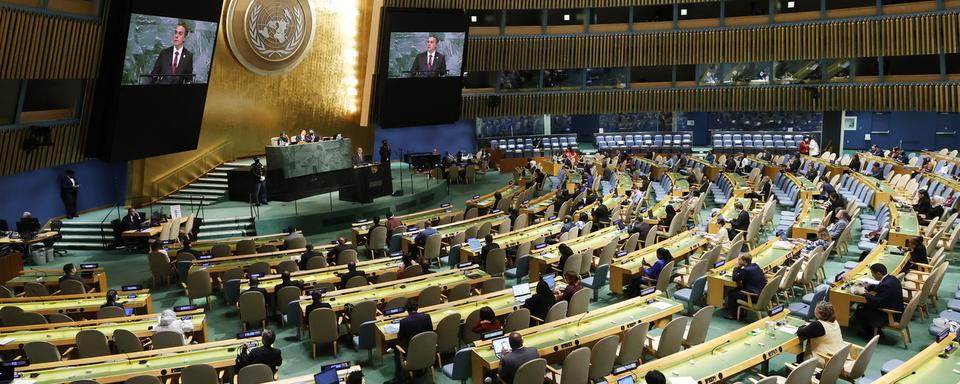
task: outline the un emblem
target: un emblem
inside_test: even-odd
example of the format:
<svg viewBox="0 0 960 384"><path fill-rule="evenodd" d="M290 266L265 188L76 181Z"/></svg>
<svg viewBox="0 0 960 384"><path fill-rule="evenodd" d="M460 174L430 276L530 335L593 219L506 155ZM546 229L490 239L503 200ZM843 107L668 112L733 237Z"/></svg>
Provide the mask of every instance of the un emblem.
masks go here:
<svg viewBox="0 0 960 384"><path fill-rule="evenodd" d="M315 29L313 13L309 0L231 0L227 10L226 28L228 43L234 55L244 67L256 73L266 75L283 73L296 67L309 51L312 42Z"/></svg>

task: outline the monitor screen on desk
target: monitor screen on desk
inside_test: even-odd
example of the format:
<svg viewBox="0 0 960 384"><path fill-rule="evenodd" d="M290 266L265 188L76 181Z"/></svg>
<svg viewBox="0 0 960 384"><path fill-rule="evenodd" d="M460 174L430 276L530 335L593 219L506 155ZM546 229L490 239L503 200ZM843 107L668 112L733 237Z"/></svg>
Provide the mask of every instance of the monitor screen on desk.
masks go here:
<svg viewBox="0 0 960 384"><path fill-rule="evenodd" d="M314 380L315 384L335 384L339 383L339 377L338 379L337 369L329 369L319 373L314 376Z"/></svg>

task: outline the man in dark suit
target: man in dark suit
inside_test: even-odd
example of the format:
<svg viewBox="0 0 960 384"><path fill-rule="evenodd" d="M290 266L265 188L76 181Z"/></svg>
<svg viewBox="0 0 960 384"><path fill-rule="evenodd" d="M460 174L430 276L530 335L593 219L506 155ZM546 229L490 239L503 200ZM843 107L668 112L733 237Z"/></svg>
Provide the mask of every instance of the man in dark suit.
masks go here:
<svg viewBox="0 0 960 384"><path fill-rule="evenodd" d="M493 235L487 234L485 238L485 244L481 247L480 259L478 264L485 267L486 260L488 253L489 255L490 250L500 248L498 244L493 241Z"/></svg>
<svg viewBox="0 0 960 384"><path fill-rule="evenodd" d="M749 214L741 202L736 202L734 206L738 213L738 215L735 219L731 221L731 225L733 230L730 233L730 239L732 240L739 232L743 231L747 231L750 223L750 219Z"/></svg>
<svg viewBox="0 0 960 384"><path fill-rule="evenodd" d="M256 364L266 364L275 374L278 367L282 365L282 353L280 349L272 347L276 337L274 332L269 329L263 329L261 337L262 345L249 351L247 344L240 345L240 353L236 360L236 365L238 370L246 366Z"/></svg>
<svg viewBox="0 0 960 384"><path fill-rule="evenodd" d="M439 38L431 34L426 41L426 51L417 55L410 69L412 77L441 77L446 76L447 72L445 56L437 51L437 47L439 43Z"/></svg>
<svg viewBox="0 0 960 384"><path fill-rule="evenodd" d="M66 218L69 219L77 217L77 192L80 184L76 181L74 170L66 170L65 174L61 176L59 181L60 185L60 193L66 212Z"/></svg>
<svg viewBox="0 0 960 384"><path fill-rule="evenodd" d="M340 289L344 289L348 281L352 278L358 276L365 276L365 272L358 270L355 262L349 262L348 265L348 271L341 275Z"/></svg>
<svg viewBox="0 0 960 384"><path fill-rule="evenodd" d="M499 372L499 376L504 382L511 384L518 369L525 363L540 357L537 348L527 348L523 346L523 340L521 335L516 332L510 333L509 340L511 351L501 357L501 362Z"/></svg>
<svg viewBox="0 0 960 384"><path fill-rule="evenodd" d="M327 255L328 264L336 264L336 262L340 253L345 250L350 249L350 246L346 244L346 239L342 237L338 237L336 241L336 245L330 249Z"/></svg>
<svg viewBox="0 0 960 384"><path fill-rule="evenodd" d="M766 277L760 267L756 264L752 262L752 257L748 254L742 254L738 260L738 266L732 271L732 280L738 284L738 288L727 292L726 313L724 317L731 320L736 319L737 300L741 300L746 299L747 295L743 292L748 292L752 294L759 294L767 282Z"/></svg>
<svg viewBox="0 0 960 384"><path fill-rule="evenodd" d="M128 215L124 216L122 220L122 231L135 230L139 230L143 221L143 217L133 208L128 208Z"/></svg>
<svg viewBox="0 0 960 384"><path fill-rule="evenodd" d="M409 300L405 306L408 315L399 321L399 328L397 336L397 345L404 350L409 357L409 353L416 353L418 352L409 350L409 344L412 338L420 333L434 331L431 318L429 314L422 314L417 312L418 308L418 303L414 300ZM387 383L398 383L409 378L402 374L402 370L401 357L400 353L395 352L395 379Z"/></svg>
<svg viewBox="0 0 960 384"><path fill-rule="evenodd" d="M313 244L308 243L305 247L306 251L300 258L299 267L302 270L306 270L309 260L314 257L319 257L323 258L322 253L315 251Z"/></svg>
<svg viewBox="0 0 960 384"><path fill-rule="evenodd" d="M249 288L242 293L251 292L258 292L262 294L264 299L266 312L269 313L272 305L272 295L268 295L267 290L259 286L259 278L255 277L250 277L248 283L249 281Z"/></svg>
<svg viewBox="0 0 960 384"><path fill-rule="evenodd" d="M389 148L388 141L384 139L381 146L379 150L380 160L381 163L389 163L391 155L391 149Z"/></svg>
<svg viewBox="0 0 960 384"><path fill-rule="evenodd" d="M184 24L178 24L175 28L173 39L173 46L167 48L161 51L157 59L151 72L152 77L151 80L154 84L185 84L193 82L193 54L183 46L188 35L189 31Z"/></svg>
<svg viewBox="0 0 960 384"><path fill-rule="evenodd" d="M871 337L878 332L881 338L885 338L882 330L888 323L888 316L882 309L886 309L903 312L904 308L901 283L895 276L889 275L885 265L877 263L870 266L870 271L878 284L865 285L866 291L864 295L866 303L860 306L856 312L856 321L861 327L859 334L864 337ZM898 320L899 315L893 317Z"/></svg>
<svg viewBox="0 0 960 384"><path fill-rule="evenodd" d="M362 147L358 147L355 154L352 159L354 167L355 166L362 166L366 164L365 156L363 152L363 148Z"/></svg>
<svg viewBox="0 0 960 384"><path fill-rule="evenodd" d="M255 178L255 183L253 197L257 206L264 205L268 205L265 178L266 180L266 170L264 166L257 157L254 157L254 161L251 167L251 171Z"/></svg>

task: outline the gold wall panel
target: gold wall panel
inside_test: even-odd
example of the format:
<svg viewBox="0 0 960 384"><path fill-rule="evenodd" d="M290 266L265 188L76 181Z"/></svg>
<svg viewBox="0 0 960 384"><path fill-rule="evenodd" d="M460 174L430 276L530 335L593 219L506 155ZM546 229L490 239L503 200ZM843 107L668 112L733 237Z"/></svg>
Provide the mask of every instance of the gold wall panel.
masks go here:
<svg viewBox="0 0 960 384"><path fill-rule="evenodd" d="M353 60L356 71L362 71L368 53L366 49L358 49L352 54L343 54L340 49L344 44L344 32L338 27L336 10L345 0L312 0L317 28L312 48L308 55L297 67L286 73L272 76L262 76L246 70L232 54L223 33L218 34L201 131L197 150L133 161L128 196L149 196L153 182L173 169L177 169L230 139L235 156L241 157L262 154L266 144L282 130L292 133L305 129L313 129L322 136L333 136L340 133L353 140L354 145L363 145L368 153L372 153L373 127L359 127L358 97L355 91L351 94L344 85L351 82L345 70ZM371 15L369 7L361 4L355 31L350 32L358 42L367 41L367 35L361 27ZM362 74L352 73L358 79ZM225 30L221 20L221 31ZM356 89L362 89L361 82Z"/></svg>
<svg viewBox="0 0 960 384"><path fill-rule="evenodd" d="M505 10L528 9L554 9L577 8L597 8L654 5L669 5L674 4L718 2L717 0L385 0L384 5L390 7L417 8L464 9L477 10Z"/></svg>
<svg viewBox="0 0 960 384"><path fill-rule="evenodd" d="M467 51L466 71L532 70L541 69L651 66L659 65L770 61L855 57L921 55L958 52L958 20L960 12L940 12L931 14L870 19L809 23L794 25L772 25L706 30L559 36L507 36L470 38Z"/></svg>
<svg viewBox="0 0 960 384"><path fill-rule="evenodd" d="M99 57L102 25L98 22L46 15L29 11L0 8L0 78L41 79L88 79L96 76Z"/></svg>
<svg viewBox="0 0 960 384"><path fill-rule="evenodd" d="M467 119L480 117L519 116L550 114L579 114L686 111L694 112L729 111L835 111L841 110L873 111L960 112L960 83L927 83L923 84L830 85L817 86L822 97L814 99L804 87L734 87L687 89L646 89L605 91L578 91L535 94L500 94L500 105L492 109L487 103L489 95L464 95L462 106L462 118Z"/></svg>

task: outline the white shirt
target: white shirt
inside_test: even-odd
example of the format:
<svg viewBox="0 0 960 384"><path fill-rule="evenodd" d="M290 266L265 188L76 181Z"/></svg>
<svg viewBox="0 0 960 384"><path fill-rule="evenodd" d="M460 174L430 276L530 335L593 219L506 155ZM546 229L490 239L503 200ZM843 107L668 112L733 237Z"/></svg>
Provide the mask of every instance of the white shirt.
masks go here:
<svg viewBox="0 0 960 384"><path fill-rule="evenodd" d="M178 333L182 336L186 333L193 332L194 328L192 322L182 320L178 318L170 324L165 326L158 323L153 330L154 334L164 331L172 331ZM186 342L186 338L184 336L184 342Z"/></svg>
<svg viewBox="0 0 960 384"><path fill-rule="evenodd" d="M728 251L731 245L728 231L726 226L721 226L716 234L708 235L709 239L717 245L719 245L724 252Z"/></svg>
<svg viewBox="0 0 960 384"><path fill-rule="evenodd" d="M428 50L427 64L431 66L434 64L435 54L437 52L429 52Z"/></svg>
<svg viewBox="0 0 960 384"><path fill-rule="evenodd" d="M809 152L810 156L819 156L820 152L819 144L814 140L812 138L809 144Z"/></svg>
<svg viewBox="0 0 960 384"><path fill-rule="evenodd" d="M178 49L175 45L173 51L173 55L171 63L171 67L173 67L179 64L178 60L182 60L183 56L182 52L183 48L182 46Z"/></svg>
<svg viewBox="0 0 960 384"><path fill-rule="evenodd" d="M77 186L76 182L74 178L70 176L67 176L71 183L72 188L73 187L77 187Z"/></svg>

